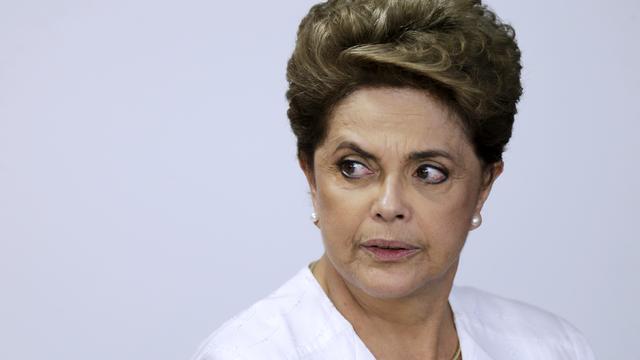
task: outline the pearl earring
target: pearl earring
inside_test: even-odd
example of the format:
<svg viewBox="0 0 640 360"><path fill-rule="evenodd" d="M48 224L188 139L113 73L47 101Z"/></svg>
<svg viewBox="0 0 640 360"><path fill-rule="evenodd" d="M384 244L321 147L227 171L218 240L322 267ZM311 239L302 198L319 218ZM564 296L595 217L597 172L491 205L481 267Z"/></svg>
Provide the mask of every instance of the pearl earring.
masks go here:
<svg viewBox="0 0 640 360"><path fill-rule="evenodd" d="M482 218L480 214L479 213L474 215L473 216L471 221L472 229L475 229L479 227L482 223Z"/></svg>
<svg viewBox="0 0 640 360"><path fill-rule="evenodd" d="M314 212L312 212L310 216L311 221L315 224L317 224L318 221L318 217L316 213Z"/></svg>

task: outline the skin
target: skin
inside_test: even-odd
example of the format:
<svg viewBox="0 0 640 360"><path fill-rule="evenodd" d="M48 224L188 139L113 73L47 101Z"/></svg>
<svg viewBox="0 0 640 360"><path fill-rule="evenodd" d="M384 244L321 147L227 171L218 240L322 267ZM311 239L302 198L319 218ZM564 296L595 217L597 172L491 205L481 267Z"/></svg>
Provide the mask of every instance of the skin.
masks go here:
<svg viewBox="0 0 640 360"><path fill-rule="evenodd" d="M471 219L474 214L479 214L495 180L503 170L502 162L483 167L454 114L425 91L407 88L378 87L357 89L335 107L329 119L327 136L315 151L313 170L301 159L300 164L307 178L325 249L323 256L314 264L313 273L325 292L377 359L451 359L457 347L458 340L448 299L462 249L468 233L472 228ZM403 241L419 247L419 251L406 259L390 263L380 262L361 246L363 242L374 238ZM362 149L370 156L362 156ZM434 150L441 153L423 153ZM421 152L422 158L414 155Z"/></svg>

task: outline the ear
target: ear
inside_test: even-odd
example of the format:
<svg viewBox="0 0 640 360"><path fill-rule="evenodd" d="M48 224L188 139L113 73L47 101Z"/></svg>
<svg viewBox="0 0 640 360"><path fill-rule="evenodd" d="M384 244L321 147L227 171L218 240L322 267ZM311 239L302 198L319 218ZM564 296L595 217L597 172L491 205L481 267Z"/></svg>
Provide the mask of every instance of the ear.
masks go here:
<svg viewBox="0 0 640 360"><path fill-rule="evenodd" d="M475 214L480 214L482 208L490 193L492 186L497 178L502 174L504 167L504 161L498 161L486 167L483 171L482 177L482 181L478 198L475 210Z"/></svg>
<svg viewBox="0 0 640 360"><path fill-rule="evenodd" d="M299 156L298 159L299 165L304 174L308 184L313 204L314 209L316 209L316 197L317 193L315 177L314 169L310 165L304 158Z"/></svg>

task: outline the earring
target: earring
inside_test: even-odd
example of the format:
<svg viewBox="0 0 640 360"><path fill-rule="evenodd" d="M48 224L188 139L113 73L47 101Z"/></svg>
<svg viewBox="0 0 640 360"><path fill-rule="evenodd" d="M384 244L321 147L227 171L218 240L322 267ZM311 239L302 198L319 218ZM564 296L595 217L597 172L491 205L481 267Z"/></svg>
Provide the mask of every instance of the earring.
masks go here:
<svg viewBox="0 0 640 360"><path fill-rule="evenodd" d="M315 224L317 225L318 221L318 217L316 213L314 212L312 212L310 216L311 221Z"/></svg>
<svg viewBox="0 0 640 360"><path fill-rule="evenodd" d="M473 215L471 222L472 228L473 229L475 229L479 227L482 223L482 218L480 213Z"/></svg>

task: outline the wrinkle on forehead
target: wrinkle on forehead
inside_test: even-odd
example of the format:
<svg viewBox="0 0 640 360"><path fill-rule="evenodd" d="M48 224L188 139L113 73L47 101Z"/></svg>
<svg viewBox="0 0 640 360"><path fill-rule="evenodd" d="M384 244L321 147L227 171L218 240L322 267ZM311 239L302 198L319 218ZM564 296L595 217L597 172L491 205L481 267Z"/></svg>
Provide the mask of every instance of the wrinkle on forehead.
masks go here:
<svg viewBox="0 0 640 360"><path fill-rule="evenodd" d="M343 141L354 141L382 158L385 154L392 153L402 154L436 148L445 150L458 159L460 164L464 166L464 152L471 146L456 114L441 102L422 90L399 88L376 88L374 89L362 89L353 93L335 108L329 121L327 137L324 142L330 152Z"/></svg>

